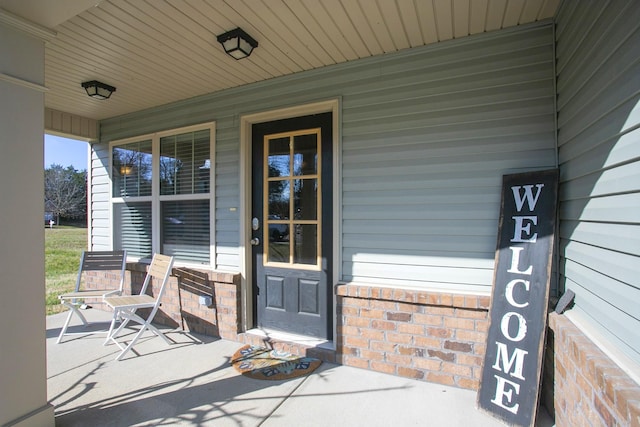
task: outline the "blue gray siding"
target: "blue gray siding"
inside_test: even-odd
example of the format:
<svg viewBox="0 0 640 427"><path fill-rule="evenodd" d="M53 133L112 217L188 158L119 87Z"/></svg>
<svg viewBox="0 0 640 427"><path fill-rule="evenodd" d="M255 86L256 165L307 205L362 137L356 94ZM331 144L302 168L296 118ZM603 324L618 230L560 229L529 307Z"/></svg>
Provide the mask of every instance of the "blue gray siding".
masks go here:
<svg viewBox="0 0 640 427"><path fill-rule="evenodd" d="M579 7L580 2L564 2L557 18L557 48L558 134L561 181L561 258L560 268L564 286L576 293L574 312L598 333L640 363L640 212L640 64L640 8L635 0L606 2L591 2L588 7Z"/></svg>
<svg viewBox="0 0 640 427"><path fill-rule="evenodd" d="M208 121L216 121L216 220L217 268L237 270L240 262L238 253L239 237L239 200L239 117L244 114L341 97L341 196L342 238L340 276L342 280L401 286L489 293L492 280L502 174L556 167L553 47L553 31L550 22L523 28L481 35L292 75L101 122L101 145L116 139ZM109 218L94 219L94 242L108 234Z"/></svg>

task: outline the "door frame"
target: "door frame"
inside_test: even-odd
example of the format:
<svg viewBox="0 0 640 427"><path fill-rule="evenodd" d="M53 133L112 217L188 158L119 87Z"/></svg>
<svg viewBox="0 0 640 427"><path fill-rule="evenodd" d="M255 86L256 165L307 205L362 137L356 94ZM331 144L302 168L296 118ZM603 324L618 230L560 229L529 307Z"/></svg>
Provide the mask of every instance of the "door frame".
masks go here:
<svg viewBox="0 0 640 427"><path fill-rule="evenodd" d="M245 332L254 327L253 308L253 275L251 259L252 249L249 241L252 235L251 224L252 210L252 170L251 166L252 154L252 125L259 123L304 116L328 112L332 112L332 129L333 137L332 156L333 172L332 183L333 187L332 208L333 233L332 237L333 255L332 259L333 265L329 286L332 290L337 282L342 270L341 263L341 216L340 202L342 198L341 139L341 98L335 98L330 100L266 111L241 115L240 120L240 171L239 254L241 281L241 294L240 331ZM333 318L333 336L336 337L336 293L332 291L332 312L327 314Z"/></svg>

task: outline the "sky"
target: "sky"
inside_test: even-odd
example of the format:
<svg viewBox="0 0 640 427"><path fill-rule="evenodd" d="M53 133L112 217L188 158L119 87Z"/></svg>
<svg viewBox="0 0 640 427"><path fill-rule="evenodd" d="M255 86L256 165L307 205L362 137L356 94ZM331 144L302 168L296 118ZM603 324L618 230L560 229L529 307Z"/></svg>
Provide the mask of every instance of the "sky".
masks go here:
<svg viewBox="0 0 640 427"><path fill-rule="evenodd" d="M44 168L47 169L53 164L57 164L65 167L72 166L79 171L88 169L88 143L86 142L45 134L45 139Z"/></svg>

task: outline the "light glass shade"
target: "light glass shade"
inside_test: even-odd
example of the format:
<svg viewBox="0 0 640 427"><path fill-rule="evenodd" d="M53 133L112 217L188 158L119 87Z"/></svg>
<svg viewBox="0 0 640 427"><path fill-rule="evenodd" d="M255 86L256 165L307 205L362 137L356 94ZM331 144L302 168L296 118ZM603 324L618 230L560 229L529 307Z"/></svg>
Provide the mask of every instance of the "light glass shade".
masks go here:
<svg viewBox="0 0 640 427"><path fill-rule="evenodd" d="M222 45L225 52L237 60L248 57L252 52L254 48L258 46L258 42L241 29L237 28L217 37L217 39Z"/></svg>
<svg viewBox="0 0 640 427"><path fill-rule="evenodd" d="M111 96L112 93L116 91L115 87L93 80L94 81L83 82L82 87L86 90L87 95L93 98L102 100L107 99Z"/></svg>

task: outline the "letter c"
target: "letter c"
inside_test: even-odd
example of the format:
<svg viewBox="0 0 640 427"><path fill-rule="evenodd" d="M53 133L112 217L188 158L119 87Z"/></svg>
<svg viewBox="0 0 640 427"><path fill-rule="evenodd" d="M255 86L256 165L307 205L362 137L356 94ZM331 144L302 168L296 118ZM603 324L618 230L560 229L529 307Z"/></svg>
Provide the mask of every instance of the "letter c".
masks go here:
<svg viewBox="0 0 640 427"><path fill-rule="evenodd" d="M507 284L505 291L505 296L507 301L513 306L519 308L523 308L529 305L529 302L522 303L518 303L514 300L513 293L514 286L518 283L523 283L526 291L529 291L530 287L530 282L526 280L520 279L514 279Z"/></svg>

